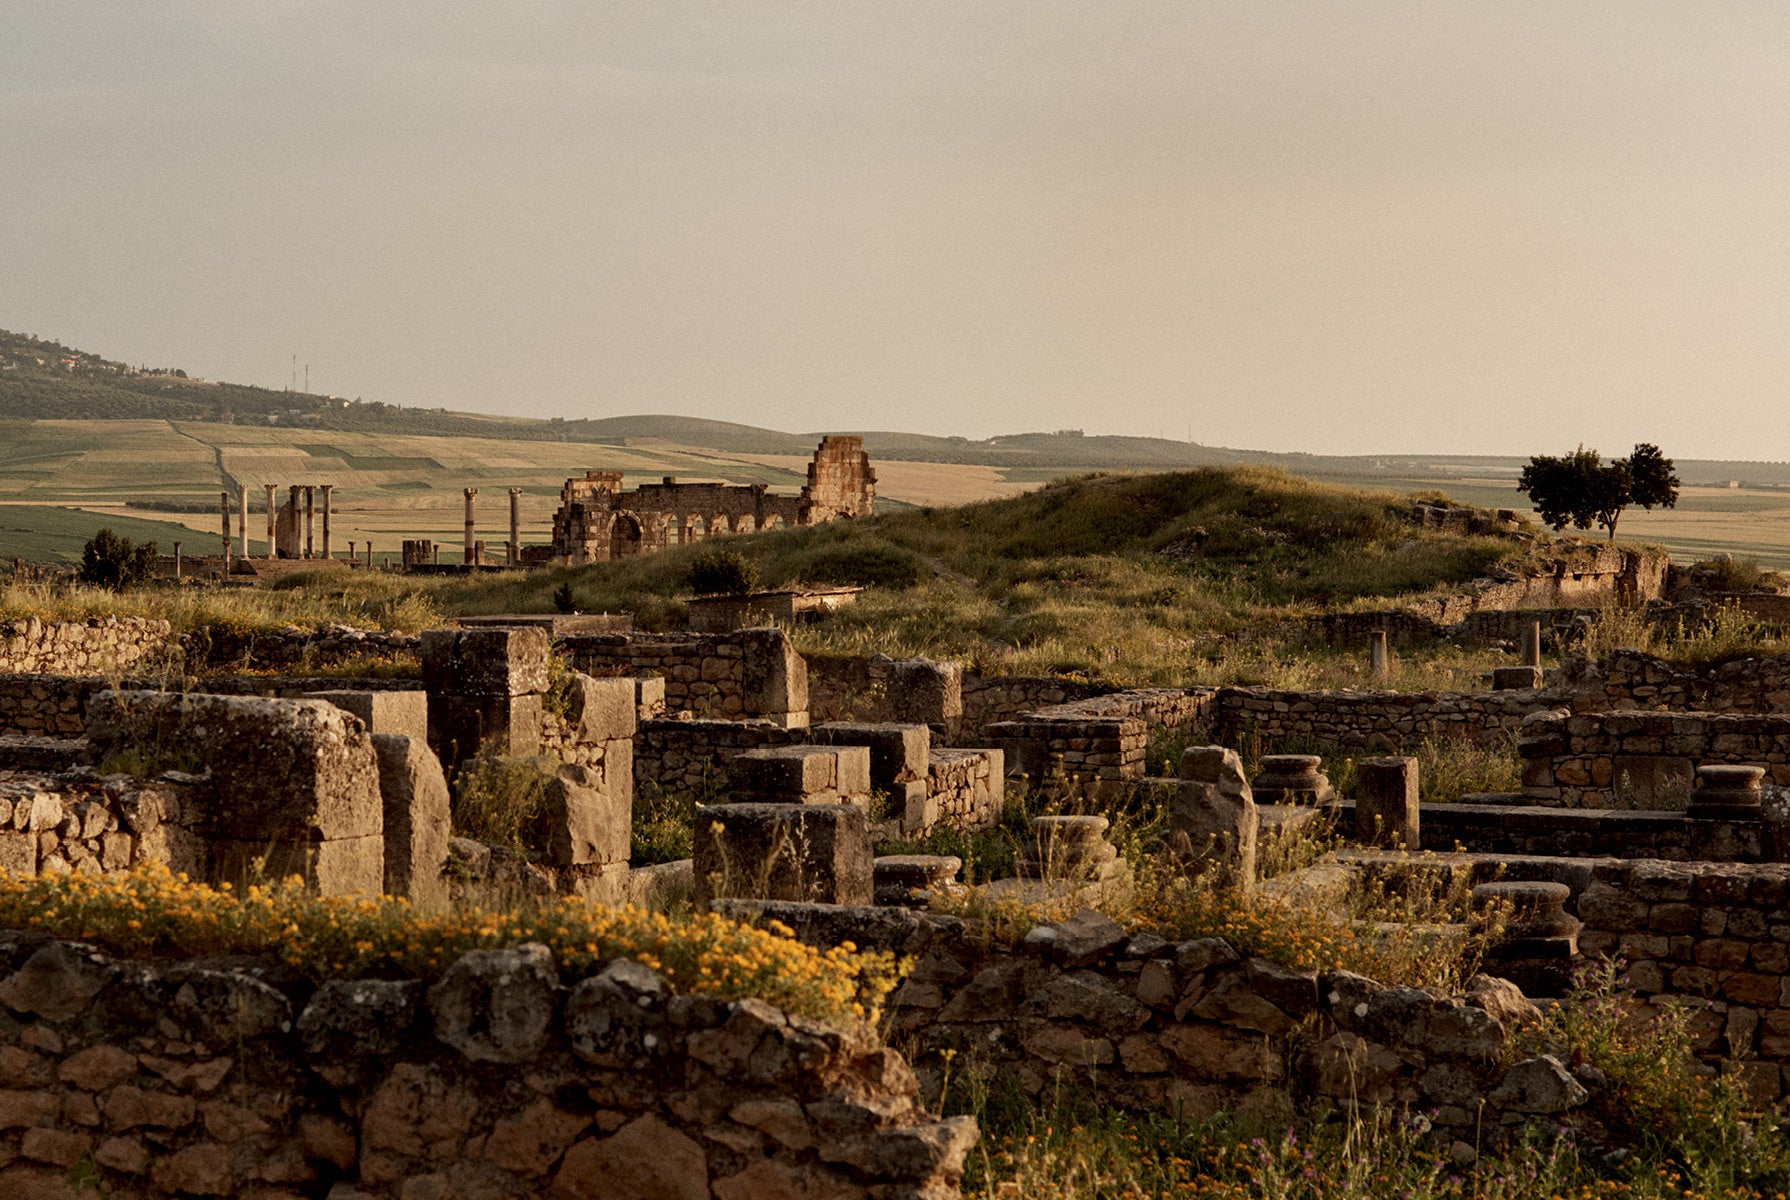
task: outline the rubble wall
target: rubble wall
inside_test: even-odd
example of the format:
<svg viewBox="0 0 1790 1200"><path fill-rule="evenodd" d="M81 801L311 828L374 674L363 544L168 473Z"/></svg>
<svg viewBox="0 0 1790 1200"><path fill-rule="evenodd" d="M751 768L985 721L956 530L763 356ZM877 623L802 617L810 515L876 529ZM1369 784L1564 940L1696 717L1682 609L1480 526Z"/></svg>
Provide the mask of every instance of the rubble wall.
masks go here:
<svg viewBox="0 0 1790 1200"><path fill-rule="evenodd" d="M1253 739L1266 748L1291 743L1393 751L1429 737L1493 743L1515 736L1525 716L1561 704L1562 696L1546 690L1485 692L1299 691L1228 687L1219 690L1213 704L1213 726L1218 739L1228 745L1242 745Z"/></svg>
<svg viewBox="0 0 1790 1200"><path fill-rule="evenodd" d="M269 962L132 962L39 935L0 933L0 998L12 1017L0 1026L0 1178L35 1195L68 1195L71 1170L88 1171L97 1194L401 1197L457 1195L595 1197L627 1195L726 1200L779 1196L956 1198L963 1157L977 1137L973 1118L934 1119L914 1103L915 1079L902 1058L869 1034L787 1014L765 1003L675 995L655 973L625 961L583 980L563 980L544 946L471 952L436 980L332 982L315 989Z"/></svg>
<svg viewBox="0 0 1790 1200"><path fill-rule="evenodd" d="M769 627L724 634L619 634L573 635L558 639L556 646L576 670L596 677L653 676L665 679L665 708L671 712L687 711L698 717L738 720L763 717L787 724L806 724L809 702L807 666L781 630Z"/></svg>
<svg viewBox="0 0 1790 1200"><path fill-rule="evenodd" d="M1687 797L1695 766L1707 764L1752 764L1766 767L1768 783L1790 784L1790 713L1616 711L1583 713L1547 709L1524 720L1518 746L1522 761L1523 794L1537 804L1592 808L1653 806L1658 793L1674 791L1679 808Z"/></svg>
<svg viewBox="0 0 1790 1200"><path fill-rule="evenodd" d="M1735 1058L1753 1097L1763 1105L1784 1095L1790 1060L1790 866L1776 864L1676 863L1643 860L1596 865L1591 883L1578 899L1581 953L1617 958L1624 966L1624 983L1650 1002L1675 997L1688 1001L1698 1051L1710 1058Z"/></svg>
<svg viewBox="0 0 1790 1200"><path fill-rule="evenodd" d="M167 621L143 618L107 616L67 622L46 622L33 617L0 623L0 673L79 675L120 673L147 666L166 655L172 644L171 627Z"/></svg>

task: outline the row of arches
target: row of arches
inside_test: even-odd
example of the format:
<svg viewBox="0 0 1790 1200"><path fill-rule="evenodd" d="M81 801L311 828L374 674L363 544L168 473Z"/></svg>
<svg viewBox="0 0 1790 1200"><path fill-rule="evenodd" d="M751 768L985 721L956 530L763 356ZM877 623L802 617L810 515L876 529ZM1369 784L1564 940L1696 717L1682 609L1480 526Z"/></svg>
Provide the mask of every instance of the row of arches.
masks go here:
<svg viewBox="0 0 1790 1200"><path fill-rule="evenodd" d="M715 514L711 516L692 515L656 517L653 522L659 529L658 546L689 543L713 537L783 528L787 523L777 513L761 518L748 514L737 515ZM610 555L611 559L629 557L657 547L646 545L647 533L640 517L631 512L615 513L610 532Z"/></svg>

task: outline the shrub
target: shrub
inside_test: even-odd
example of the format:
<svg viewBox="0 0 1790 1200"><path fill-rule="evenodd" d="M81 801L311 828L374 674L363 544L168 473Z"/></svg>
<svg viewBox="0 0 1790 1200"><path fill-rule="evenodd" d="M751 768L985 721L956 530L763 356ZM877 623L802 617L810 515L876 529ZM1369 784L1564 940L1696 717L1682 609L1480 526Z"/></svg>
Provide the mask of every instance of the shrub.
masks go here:
<svg viewBox="0 0 1790 1200"><path fill-rule="evenodd" d="M728 548L711 548L696 557L690 564L687 580L692 591L698 595L738 595L751 592L757 586L759 575L757 567L736 550Z"/></svg>
<svg viewBox="0 0 1790 1200"><path fill-rule="evenodd" d="M916 586L933 574L920 555L878 538L849 544L826 547L796 560L793 567L799 577L809 582L905 589Z"/></svg>
<svg viewBox="0 0 1790 1200"><path fill-rule="evenodd" d="M1694 563L1689 571L1692 578L1703 587L1714 591L1743 592L1758 590L1777 590L1789 582L1783 573L1765 567L1753 558L1728 556Z"/></svg>
<svg viewBox="0 0 1790 1200"><path fill-rule="evenodd" d="M84 546L78 577L84 583L115 589L132 587L145 582L152 574L158 551L157 543L152 541L136 546L129 539L115 534L110 528L102 527Z"/></svg>
<svg viewBox="0 0 1790 1200"><path fill-rule="evenodd" d="M573 897L525 904L500 913L464 907L440 916L419 914L402 898L352 896L320 897L307 892L296 876L271 887L248 887L244 892L198 883L153 862L120 876L0 876L0 928L41 930L54 936L94 942L121 954L172 954L191 957L273 954L309 979L437 975L467 950L539 942L552 949L563 971L580 976L615 958L632 958L659 972L680 992L701 992L727 999L758 998L795 1012L830 1020L874 1019L897 978L894 956L841 946L823 952L798 942L786 927L753 928L708 912L675 918L631 908L612 909Z"/></svg>

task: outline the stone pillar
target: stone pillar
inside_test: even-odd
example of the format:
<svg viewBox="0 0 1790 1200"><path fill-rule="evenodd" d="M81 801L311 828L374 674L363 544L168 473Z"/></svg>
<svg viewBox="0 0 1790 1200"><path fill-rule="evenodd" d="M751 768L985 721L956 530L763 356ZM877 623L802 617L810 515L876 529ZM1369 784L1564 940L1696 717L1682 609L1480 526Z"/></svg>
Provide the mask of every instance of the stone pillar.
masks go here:
<svg viewBox="0 0 1790 1200"><path fill-rule="evenodd" d="M370 539L366 542L366 558L367 568L370 572L373 568L373 548Z"/></svg>
<svg viewBox="0 0 1790 1200"><path fill-rule="evenodd" d="M476 561L474 500L478 493L478 488L464 488L464 561L470 565Z"/></svg>
<svg viewBox="0 0 1790 1200"><path fill-rule="evenodd" d="M174 577L178 581L182 578L182 542L176 541L173 544L174 568Z"/></svg>
<svg viewBox="0 0 1790 1200"><path fill-rule="evenodd" d="M227 574L231 564L232 547L231 542L231 498L228 492L224 490L221 494L222 541L222 551L225 571Z"/></svg>
<svg viewBox="0 0 1790 1200"><path fill-rule="evenodd" d="M277 557L276 504L275 500L276 484L265 484L266 504L266 532L267 538L266 557L271 560Z"/></svg>
<svg viewBox="0 0 1790 1200"><path fill-rule="evenodd" d="M1539 619L1525 623L1522 634L1521 666L1537 668L1542 667L1541 648L1541 628Z"/></svg>
<svg viewBox="0 0 1790 1200"><path fill-rule="evenodd" d="M874 901L873 855L866 811L854 805L734 803L697 807L694 823L694 871L697 906L700 911L715 897L767 899L829 904L868 905Z"/></svg>
<svg viewBox="0 0 1790 1200"><path fill-rule="evenodd" d="M450 774L466 759L498 755L531 755L540 752L543 692L547 689L550 652L549 635L541 628L498 628L425 630L422 635L422 674L428 697L428 739Z"/></svg>
<svg viewBox="0 0 1790 1200"><path fill-rule="evenodd" d="M314 558L315 507L315 486L304 486L305 515L305 531L303 551L303 558L308 559Z"/></svg>
<svg viewBox="0 0 1790 1200"><path fill-rule="evenodd" d="M1720 862L1758 862L1765 854L1765 837L1762 783L1766 768L1755 765L1712 764L1697 767L1695 781L1684 816L1689 850L1695 859Z"/></svg>
<svg viewBox="0 0 1790 1200"><path fill-rule="evenodd" d="M523 489L511 486L508 490L510 505L510 531L507 552L507 561L510 566L520 566L520 526L519 499Z"/></svg>
<svg viewBox="0 0 1790 1200"><path fill-rule="evenodd" d="M299 485L291 485L288 498L292 516L291 558L303 558L304 548L302 543L300 525L303 507L302 500L303 487Z"/></svg>
<svg viewBox="0 0 1790 1200"><path fill-rule="evenodd" d="M1356 837L1365 843L1414 851L1421 848L1419 818L1419 762L1413 757L1392 756L1362 759L1357 765Z"/></svg>
<svg viewBox="0 0 1790 1200"><path fill-rule="evenodd" d="M1314 755L1281 754L1261 756L1259 775L1250 783L1256 803L1327 805L1335 802L1335 792L1327 776L1320 771L1321 757Z"/></svg>
<svg viewBox="0 0 1790 1200"><path fill-rule="evenodd" d="M322 497L322 526L321 557L327 561L332 557L331 543L331 497L334 485L321 485Z"/></svg>
<svg viewBox="0 0 1790 1200"><path fill-rule="evenodd" d="M352 566L358 561L357 548L357 542L351 538L349 543L350 549L349 562Z"/></svg>
<svg viewBox="0 0 1790 1200"><path fill-rule="evenodd" d="M250 556L248 488L246 484L239 486L240 546L240 555L246 561Z"/></svg>
<svg viewBox="0 0 1790 1200"><path fill-rule="evenodd" d="M1572 964L1578 953L1577 937L1582 924L1563 910L1572 890L1564 883L1538 881L1501 881L1474 886L1471 897L1482 909L1494 907L1507 911L1507 921L1502 938L1486 950L1482 966L1486 974L1515 982L1527 996L1556 997L1567 995L1572 983Z"/></svg>
<svg viewBox="0 0 1790 1200"><path fill-rule="evenodd" d="M1378 629L1370 632L1369 664L1370 677L1382 679L1389 675L1389 659L1386 630Z"/></svg>

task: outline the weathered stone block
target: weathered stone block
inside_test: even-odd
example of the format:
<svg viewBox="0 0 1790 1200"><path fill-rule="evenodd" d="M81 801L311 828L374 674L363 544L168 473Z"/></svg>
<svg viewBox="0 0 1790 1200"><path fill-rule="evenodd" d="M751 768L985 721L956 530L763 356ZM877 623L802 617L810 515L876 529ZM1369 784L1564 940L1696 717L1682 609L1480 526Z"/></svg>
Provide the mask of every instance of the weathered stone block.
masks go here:
<svg viewBox="0 0 1790 1200"><path fill-rule="evenodd" d="M441 765L422 738L393 734L374 734L373 741L378 760L384 824L384 890L391 895L408 897L415 905L440 906L447 902L447 887L443 874L451 832L450 794Z"/></svg>
<svg viewBox="0 0 1790 1200"><path fill-rule="evenodd" d="M428 697L424 691L378 691L332 690L307 693L301 698L328 702L360 718L370 733L402 735L426 743L428 726Z"/></svg>
<svg viewBox="0 0 1790 1200"><path fill-rule="evenodd" d="M450 772L468 758L535 754L540 750L542 710L540 695L454 695L430 693L429 699L429 744Z"/></svg>
<svg viewBox="0 0 1790 1200"><path fill-rule="evenodd" d="M378 837L383 826L376 760L370 736L337 707L317 701L135 691L99 693L89 709L89 735L100 758L115 751L153 747L191 754L211 768L217 799L216 811L207 814L208 829L223 838L297 841Z"/></svg>
<svg viewBox="0 0 1790 1200"><path fill-rule="evenodd" d="M745 630L739 635L742 654L742 697L745 715L774 719L787 726L807 725L808 693L807 665L780 628L770 627Z"/></svg>
<svg viewBox="0 0 1790 1200"><path fill-rule="evenodd" d="M815 744L864 746L869 748L871 784L877 789L892 792L896 784L926 778L932 744L931 729L923 724L828 722L810 728L810 741Z"/></svg>
<svg viewBox="0 0 1790 1200"><path fill-rule="evenodd" d="M1410 757L1395 756L1363 759L1357 765L1357 801L1355 811L1356 836L1366 843L1417 850L1421 848L1419 821L1419 776L1417 759Z"/></svg>
<svg viewBox="0 0 1790 1200"><path fill-rule="evenodd" d="M924 658L895 661L892 665L887 686L887 701L890 714L897 722L921 724L938 727L948 733L955 730L963 716L961 666L954 662L940 662Z"/></svg>
<svg viewBox="0 0 1790 1200"><path fill-rule="evenodd" d="M850 805L807 805L741 803L698 807L694 823L694 873L699 906L720 896L866 905L874 900L872 857L868 818L863 809Z"/></svg>
<svg viewBox="0 0 1790 1200"><path fill-rule="evenodd" d="M215 839L211 842L212 871L217 879L241 886L277 881L293 875L300 876L308 887L324 895L345 894L379 895L384 889L384 835L377 833L369 836L318 841L307 841Z"/></svg>
<svg viewBox="0 0 1790 1200"><path fill-rule="evenodd" d="M635 681L627 678L598 679L579 673L573 675L568 688L566 718L576 741L586 743L633 737L637 727ZM664 683L660 680L661 695Z"/></svg>
<svg viewBox="0 0 1790 1200"><path fill-rule="evenodd" d="M626 864L630 853L632 796L629 788L613 792L605 788L603 776L585 767L569 765L561 767L545 787L545 803L542 818L546 825L546 847L553 863L563 866Z"/></svg>

